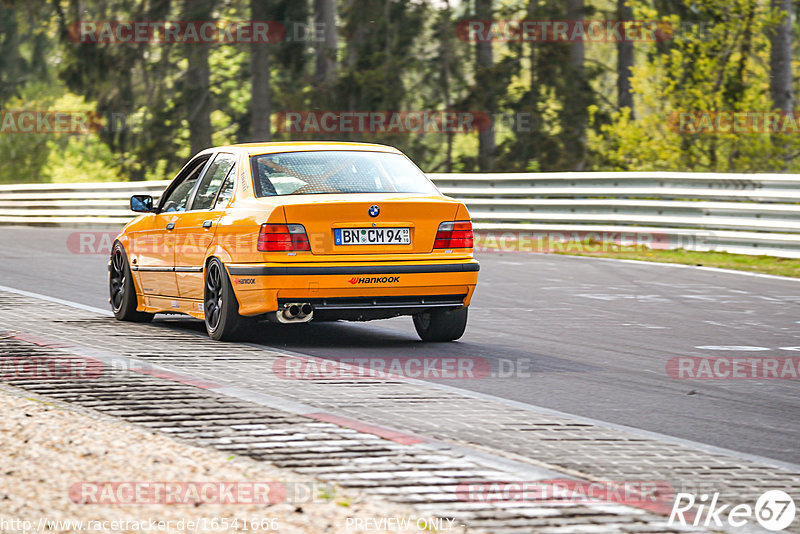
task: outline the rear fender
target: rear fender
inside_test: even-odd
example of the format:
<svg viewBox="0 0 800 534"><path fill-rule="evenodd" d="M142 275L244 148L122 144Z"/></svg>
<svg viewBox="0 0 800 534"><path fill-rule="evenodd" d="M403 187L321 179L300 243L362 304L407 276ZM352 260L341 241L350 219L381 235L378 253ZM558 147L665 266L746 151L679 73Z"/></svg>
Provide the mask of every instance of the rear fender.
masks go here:
<svg viewBox="0 0 800 534"><path fill-rule="evenodd" d="M462 221L471 220L470 214L466 205L461 202L458 206L455 218L454 220Z"/></svg>

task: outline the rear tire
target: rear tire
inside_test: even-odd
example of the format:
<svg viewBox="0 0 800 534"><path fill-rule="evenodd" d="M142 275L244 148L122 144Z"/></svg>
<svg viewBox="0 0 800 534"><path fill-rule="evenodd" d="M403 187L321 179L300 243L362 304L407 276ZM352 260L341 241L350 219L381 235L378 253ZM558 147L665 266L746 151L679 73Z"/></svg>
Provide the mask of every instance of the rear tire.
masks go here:
<svg viewBox="0 0 800 534"><path fill-rule="evenodd" d="M205 323L208 334L213 340L222 341L235 340L239 336L246 321L238 312L239 305L234 293L227 271L221 261L213 257L208 264L206 271L204 295L204 307Z"/></svg>
<svg viewBox="0 0 800 534"><path fill-rule="evenodd" d="M138 301L126 253L122 244L117 240L112 250L109 268L109 285L110 301L115 318L121 321L138 322L148 322L152 321L154 314L137 311Z"/></svg>
<svg viewBox="0 0 800 534"><path fill-rule="evenodd" d="M466 327L468 315L468 307L455 310L439 310L417 314L413 316L413 320L415 328L419 336L423 341L430 342L445 342L457 340L463 335Z"/></svg>

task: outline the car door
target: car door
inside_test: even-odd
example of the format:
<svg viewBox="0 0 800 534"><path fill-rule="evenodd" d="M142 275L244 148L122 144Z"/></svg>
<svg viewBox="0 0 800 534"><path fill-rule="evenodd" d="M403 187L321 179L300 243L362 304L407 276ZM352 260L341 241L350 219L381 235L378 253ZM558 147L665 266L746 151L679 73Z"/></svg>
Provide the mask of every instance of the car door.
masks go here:
<svg viewBox="0 0 800 534"><path fill-rule="evenodd" d="M186 165L163 194L156 212L150 215L144 230L136 234L131 253L131 263L139 278L140 286L146 295L175 297L179 296L177 281L174 270L175 240L174 229L179 220L181 214L185 211L198 180L211 156L207 154L199 156Z"/></svg>
<svg viewBox="0 0 800 534"><path fill-rule="evenodd" d="M188 210L181 215L175 226L175 272L180 298L202 300L204 293L203 269L207 251L213 241L218 221L222 215L227 202L217 202L224 183L228 184L225 189L230 191L235 175L236 155L220 151L215 156L205 171L193 193Z"/></svg>

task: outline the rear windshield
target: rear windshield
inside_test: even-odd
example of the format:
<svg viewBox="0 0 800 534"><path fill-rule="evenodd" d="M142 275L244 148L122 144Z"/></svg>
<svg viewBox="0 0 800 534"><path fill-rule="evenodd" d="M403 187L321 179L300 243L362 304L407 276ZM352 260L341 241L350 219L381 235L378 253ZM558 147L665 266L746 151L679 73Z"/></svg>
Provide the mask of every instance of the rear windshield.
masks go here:
<svg viewBox="0 0 800 534"><path fill-rule="evenodd" d="M436 189L419 168L403 155L391 153L348 151L308 151L260 155L252 157L255 193L259 197L286 195L339 193L408 193L439 194Z"/></svg>

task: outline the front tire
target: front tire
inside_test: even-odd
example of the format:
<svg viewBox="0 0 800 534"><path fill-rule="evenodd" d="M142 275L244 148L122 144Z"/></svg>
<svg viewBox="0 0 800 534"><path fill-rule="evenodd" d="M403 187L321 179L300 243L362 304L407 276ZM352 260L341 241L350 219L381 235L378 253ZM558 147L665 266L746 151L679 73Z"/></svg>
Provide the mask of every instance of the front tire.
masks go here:
<svg viewBox="0 0 800 534"><path fill-rule="evenodd" d="M464 307L456 310L440 310L427 312L414 315L413 320L415 328L419 336L423 341L430 342L445 342L457 340L463 335L466 327L468 315L468 308Z"/></svg>
<svg viewBox="0 0 800 534"><path fill-rule="evenodd" d="M238 313L238 304L227 271L221 261L213 257L208 264L206 271L204 297L204 310L206 330L211 339L219 341L233 340L237 338L245 321Z"/></svg>
<svg viewBox="0 0 800 534"><path fill-rule="evenodd" d="M109 287L110 301L114 315L117 320L135 322L150 322L153 318L154 314L137 311L138 301L126 253L122 244L117 240L112 250L109 268Z"/></svg>

